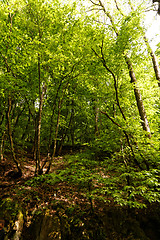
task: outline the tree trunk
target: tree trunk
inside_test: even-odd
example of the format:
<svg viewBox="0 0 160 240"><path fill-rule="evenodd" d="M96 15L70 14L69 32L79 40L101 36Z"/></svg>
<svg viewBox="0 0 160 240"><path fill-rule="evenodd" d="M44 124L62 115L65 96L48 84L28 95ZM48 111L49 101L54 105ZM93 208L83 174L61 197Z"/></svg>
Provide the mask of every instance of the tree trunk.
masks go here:
<svg viewBox="0 0 160 240"><path fill-rule="evenodd" d="M1 146L0 144L0 149L1 163L3 161L4 155L3 156L4 148L4 141L6 133L7 125L2 135Z"/></svg>
<svg viewBox="0 0 160 240"><path fill-rule="evenodd" d="M148 39L147 40L146 36L144 36L144 39L148 49L148 51L151 57L153 65L153 67L157 81L158 81L158 85L160 88L160 71L157 59L156 60L156 56L149 44Z"/></svg>
<svg viewBox="0 0 160 240"><path fill-rule="evenodd" d="M14 145L12 135L12 131L10 117L11 108L12 100L11 102L11 98L9 95L8 100L8 110L6 115L7 119L8 131L10 143L12 156L13 158L13 160L16 165L17 169L19 173L19 177L20 176L22 175L22 171L20 165L16 159L16 157L14 149Z"/></svg>
<svg viewBox="0 0 160 240"><path fill-rule="evenodd" d="M147 118L147 117L143 103L142 97L139 88L138 90L137 81L135 74L133 70L132 64L130 60L127 55L125 55L125 59L128 67L129 73L131 80L132 85L133 83L134 88L134 92L136 100L139 113L140 117L142 121L141 123L143 128L147 133L148 131L148 135L150 139L151 137L150 129L149 124Z"/></svg>
<svg viewBox="0 0 160 240"><path fill-rule="evenodd" d="M23 134L21 138L21 140L24 140L26 135L27 135L27 131L30 123L30 117L31 119L30 114L29 112L28 120L27 123L23 132Z"/></svg>
<svg viewBox="0 0 160 240"><path fill-rule="evenodd" d="M63 131L60 145L58 152L59 155L61 155L63 146L67 133L68 130L71 124L71 121L72 115L71 115L68 126L69 127L63 130L65 131Z"/></svg>
<svg viewBox="0 0 160 240"><path fill-rule="evenodd" d="M74 137L74 101L72 98L72 102L71 115L71 125L70 132L71 136L72 148L73 148L75 144Z"/></svg>
<svg viewBox="0 0 160 240"><path fill-rule="evenodd" d="M95 104L94 108L95 114L95 136L99 136L99 129L98 125L99 115L98 99L99 98L95 99Z"/></svg>
<svg viewBox="0 0 160 240"><path fill-rule="evenodd" d="M43 104L44 96L46 92L46 86L44 82L42 89L42 92L40 97L39 110L37 120L37 125L35 122L36 127L35 134L35 145L34 158L36 161L36 169L35 174L41 174L41 169L42 171L41 167L40 154L40 141L41 125L42 114Z"/></svg>
<svg viewBox="0 0 160 240"><path fill-rule="evenodd" d="M58 107L58 111L57 122L55 134L54 143L53 151L50 161L49 160L49 165L47 169L46 174L48 174L50 170L51 166L52 163L56 153L57 143L57 138L59 126L60 117L61 107L62 99L60 102L59 100Z"/></svg>
<svg viewBox="0 0 160 240"><path fill-rule="evenodd" d="M56 95L53 103L53 107L51 119L50 127L49 136L48 147L47 158L50 158L50 152L51 144L53 129L52 131L53 127L53 119L56 106L56 103L60 89L62 84L63 78L62 78L59 85L57 89Z"/></svg>

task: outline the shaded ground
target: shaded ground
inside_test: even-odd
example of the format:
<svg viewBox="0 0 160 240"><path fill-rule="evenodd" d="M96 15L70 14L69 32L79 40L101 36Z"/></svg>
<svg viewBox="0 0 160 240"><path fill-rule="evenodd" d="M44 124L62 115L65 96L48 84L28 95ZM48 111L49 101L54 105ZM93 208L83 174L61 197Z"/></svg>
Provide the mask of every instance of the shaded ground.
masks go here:
<svg viewBox="0 0 160 240"><path fill-rule="evenodd" d="M25 206L28 206L29 210L33 212L34 208L38 208L42 209L47 206L53 201L57 201L69 204L83 204L84 202L90 204L89 200L84 196L83 192L79 191L76 186L68 184L65 182L58 182L53 185L47 184L42 179L41 184L35 184L31 181L34 179L35 169L35 164L33 160L32 154L25 152L17 152L16 154L21 164L22 170L22 177L16 178L10 173L16 172L16 168L11 159L11 155L7 155L4 159L0 164L0 198L4 199L8 197L14 200L21 201ZM51 173L64 169L67 164L63 156L55 157L50 172ZM45 157L42 157L42 161L45 161ZM39 178L43 178L43 175L39 177Z"/></svg>
<svg viewBox="0 0 160 240"><path fill-rule="evenodd" d="M126 207L121 207L115 204L111 198L109 204L99 200L91 199L88 193L90 186L88 181L88 185L79 187L78 185L66 181L67 177L65 175L65 181L61 179L54 180L48 175L47 179L44 175L34 178L35 164L30 153L18 151L16 154L21 163L23 174L21 178L14 178L9 173L16 170L9 154L0 164L0 197L1 203L8 198L12 201L13 205L7 206L10 215L14 214L15 203L19 203L19 207L22 209L26 219L25 222L25 232L29 235L31 231L29 226L29 222L32 222L33 213L37 212L41 212L42 214L47 210L51 216L61 216L65 223L68 227L64 230L62 240L81 240L85 239L102 240L125 240L129 239L150 240L160 240L160 232L159 228L160 222L160 208L158 204L149 205L147 209L137 210L139 209L130 209ZM56 175L59 171L64 170L68 167L68 162L66 161L64 156L54 158L54 162L51 169L51 173ZM103 170L97 166L96 171L104 178L109 177ZM14 216L7 216L6 210L3 205L4 214L8 224ZM102 187L95 182L93 187L97 188Z"/></svg>

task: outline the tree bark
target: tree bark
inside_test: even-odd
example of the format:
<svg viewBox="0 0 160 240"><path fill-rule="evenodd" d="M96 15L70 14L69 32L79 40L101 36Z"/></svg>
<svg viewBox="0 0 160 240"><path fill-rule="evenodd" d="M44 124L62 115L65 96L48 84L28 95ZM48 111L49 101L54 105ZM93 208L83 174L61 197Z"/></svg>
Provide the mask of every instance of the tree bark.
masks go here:
<svg viewBox="0 0 160 240"><path fill-rule="evenodd" d="M50 152L51 144L53 129L52 131L53 127L53 119L55 111L56 105L56 103L60 89L63 81L63 77L60 81L59 85L57 89L56 95L53 103L53 107L51 119L50 125L49 138L48 145L47 158L50 158Z"/></svg>
<svg viewBox="0 0 160 240"><path fill-rule="evenodd" d="M69 128L70 128L72 119L72 112L71 114L68 126L63 132L62 135L60 147L58 153L60 155L61 155L64 142Z"/></svg>
<svg viewBox="0 0 160 240"><path fill-rule="evenodd" d="M148 133L148 137L151 138L151 136L149 124L147 118L147 117L143 103L142 97L139 88L138 90L137 81L135 74L133 70L132 64L128 56L126 55L125 54L125 59L128 67L129 73L131 80L132 85L133 83L134 88L134 92L136 100L139 113L140 117L142 121L141 123L143 128L143 130L144 130Z"/></svg>
<svg viewBox="0 0 160 240"><path fill-rule="evenodd" d="M7 125L2 135L2 138L0 147L0 151L1 161L3 161L4 157L3 153L4 151L4 141L6 133Z"/></svg>
<svg viewBox="0 0 160 240"><path fill-rule="evenodd" d="M150 46L150 45L147 38L146 37L145 35L144 38L144 39L148 49L148 51L151 57L152 61L153 67L155 74L158 84L159 88L160 86L160 71L157 59L155 54Z"/></svg>
<svg viewBox="0 0 160 240"><path fill-rule="evenodd" d="M12 155L14 163L16 164L17 169L19 173L19 177L20 176L22 175L22 171L20 165L17 160L16 157L14 149L14 145L12 135L12 130L10 118L11 108L12 100L11 102L11 97L9 94L8 101L8 110L6 116L7 114L6 118L7 116L8 133L10 142L11 150Z"/></svg>
<svg viewBox="0 0 160 240"><path fill-rule="evenodd" d="M95 136L99 136L99 129L98 125L99 115L99 110L98 103L98 99L96 99L95 102Z"/></svg>
<svg viewBox="0 0 160 240"><path fill-rule="evenodd" d="M35 134L35 145L34 158L36 161L36 167L35 174L41 174L41 169L42 171L41 167L40 154L40 141L41 125L42 114L43 104L44 96L46 92L46 86L44 82L42 89L42 92L40 98L39 106L39 110L37 120L37 125L35 122L36 127Z"/></svg>
<svg viewBox="0 0 160 240"><path fill-rule="evenodd" d="M75 143L74 138L75 138L74 134L75 136L74 129L74 114L75 116L74 109L74 101L72 98L72 102L71 115L71 125L70 132L71 136L72 148L74 147Z"/></svg>
<svg viewBox="0 0 160 240"><path fill-rule="evenodd" d="M58 112L57 121L55 133L54 142L53 152L49 162L49 165L46 171L46 174L48 174L50 170L51 166L52 163L56 153L57 143L57 138L59 126L60 116L61 109L61 105L62 101L59 101L58 106Z"/></svg>

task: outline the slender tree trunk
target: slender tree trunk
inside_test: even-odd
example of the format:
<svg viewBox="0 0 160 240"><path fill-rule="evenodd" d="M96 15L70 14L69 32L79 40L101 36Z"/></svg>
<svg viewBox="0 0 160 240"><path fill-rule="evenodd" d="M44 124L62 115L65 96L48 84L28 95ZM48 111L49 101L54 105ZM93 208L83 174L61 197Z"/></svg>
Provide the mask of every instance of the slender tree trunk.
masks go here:
<svg viewBox="0 0 160 240"><path fill-rule="evenodd" d="M27 134L27 132L30 122L31 118L30 120L31 116L30 118L30 114L29 112L28 120L24 130L23 133L21 140L25 140L24 139Z"/></svg>
<svg viewBox="0 0 160 240"><path fill-rule="evenodd" d="M40 167L41 169L40 162L40 138L41 122L41 118L43 103L43 88L42 90L42 94L41 91L41 69L40 60L40 56L38 53L38 69L39 85L39 100L40 98L39 107L38 117L37 126L37 148L36 159L36 163L38 174L40 173Z"/></svg>
<svg viewBox="0 0 160 240"><path fill-rule="evenodd" d="M15 129L18 124L19 120L19 119L23 112L25 108L25 105L22 110L21 109L15 118L14 124L13 126L12 135L14 139Z"/></svg>
<svg viewBox="0 0 160 240"><path fill-rule="evenodd" d="M36 169L35 173L38 174L42 173L41 172L41 168L40 153L40 141L41 125L42 114L43 104L44 96L46 92L46 86L44 82L42 89L42 92L40 97L39 110L37 120L35 124L36 128L35 133L35 146L34 155L34 159L36 159Z"/></svg>
<svg viewBox="0 0 160 240"><path fill-rule="evenodd" d="M148 51L151 57L152 61L153 67L155 74L158 84L159 88L160 86L160 71L157 59L155 54L150 46L150 45L147 38L146 37L145 35L144 38L144 39L148 49Z"/></svg>
<svg viewBox="0 0 160 240"><path fill-rule="evenodd" d="M72 148L73 148L75 144L74 137L75 139L74 134L74 101L72 98L72 102L71 115L71 125L70 132L71 136Z"/></svg>
<svg viewBox="0 0 160 240"><path fill-rule="evenodd" d="M56 95L54 100L52 113L50 125L49 138L48 145L47 158L50 158L50 151L52 138L53 128L53 119L55 111L56 105L56 103L60 89L62 84L63 78L62 78L59 85L57 89Z"/></svg>
<svg viewBox="0 0 160 240"><path fill-rule="evenodd" d="M37 155L37 127L38 123L37 125L38 117L37 115L35 118L35 124L34 122L35 128L35 132L34 141L33 154L33 158L36 164L35 174L39 173L38 172L38 168Z"/></svg>
<svg viewBox="0 0 160 240"><path fill-rule="evenodd" d="M34 159L36 162L36 164L35 175L40 174L42 173L40 157L40 143L41 125L42 112L43 106L43 102L46 91L46 87L47 88L45 83L44 82L41 90L41 61L40 54L38 54L38 71L39 89L39 109L38 114L35 120L35 135L34 152ZM39 34L40 36L40 31ZM41 40L41 35L40 38Z"/></svg>
<svg viewBox="0 0 160 240"><path fill-rule="evenodd" d="M61 155L64 142L67 135L68 129L69 129L71 124L72 114L71 115L68 126L63 132L61 140L60 148L59 149L58 154Z"/></svg>
<svg viewBox="0 0 160 240"><path fill-rule="evenodd" d="M52 162L54 157L55 157L57 146L57 138L59 126L60 116L61 108L61 104L59 104L58 109L58 114L56 127L55 136L54 143L54 147L52 157Z"/></svg>
<svg viewBox="0 0 160 240"><path fill-rule="evenodd" d="M40 138L41 126L42 114L42 110L43 106L44 96L46 92L46 86L44 83L42 90L41 99L40 99L39 114L38 129L38 131L37 140L38 138L37 143L38 145L37 150L38 154L36 155L38 155L38 159L39 165L40 167Z"/></svg>
<svg viewBox="0 0 160 240"><path fill-rule="evenodd" d="M58 106L58 112L57 121L55 133L54 142L53 152L49 162L49 165L47 169L46 174L48 174L50 170L52 162L53 162L56 152L57 144L57 138L59 126L60 116L61 109L61 105L62 101L59 101Z"/></svg>
<svg viewBox="0 0 160 240"><path fill-rule="evenodd" d="M2 125L4 118L5 115L3 114L1 114L1 118L0 125Z"/></svg>
<svg viewBox="0 0 160 240"><path fill-rule="evenodd" d="M98 99L96 97L95 102L94 110L95 112L95 136L99 136L99 129L98 125L99 115Z"/></svg>
<svg viewBox="0 0 160 240"><path fill-rule="evenodd" d="M143 128L147 133L148 131L148 136L151 137L150 129L149 124L147 118L147 117L143 103L142 97L139 88L138 90L137 81L135 74L133 70L132 64L130 60L126 55L125 58L129 71L129 74L131 79L131 83L133 83L134 88L134 92L136 100L139 113L140 117L142 121L141 123Z"/></svg>
<svg viewBox="0 0 160 240"><path fill-rule="evenodd" d="M41 169L43 169L48 161L49 161L49 165L47 170L46 173L46 174L49 173L50 167L51 166L50 163L52 162L52 158L50 157L50 153L48 149L48 152L47 157L44 163L43 164ZM60 155L62 151L63 144L67 133L67 130L64 129L62 135L60 147L58 151L58 155ZM69 124L68 129L70 125L70 121ZM54 143L55 145L55 142Z"/></svg>
<svg viewBox="0 0 160 240"><path fill-rule="evenodd" d="M2 138L1 137L0 151L0 158L2 162L4 157L4 155L3 157L4 147L4 141L6 133L7 127L7 125L6 125L4 130L4 132L2 127L1 132L3 131ZM1 126L5 118L5 115L3 114L1 114L1 119L0 124Z"/></svg>
<svg viewBox="0 0 160 240"><path fill-rule="evenodd" d="M11 108L12 100L11 102L11 97L9 94L8 100L8 104L7 119L8 131L10 143L12 156L13 157L13 161L15 162L17 168L20 175L22 175L22 171L20 165L16 159L16 157L14 149L14 145L12 135L12 131L10 118Z"/></svg>
<svg viewBox="0 0 160 240"><path fill-rule="evenodd" d="M2 138L0 147L0 151L1 161L3 161L4 157L3 153L4 151L4 141L6 133L7 125L2 135Z"/></svg>
<svg viewBox="0 0 160 240"><path fill-rule="evenodd" d="M156 56L152 49L151 48L150 54L152 59L154 71L155 71L155 75L158 82L158 86L160 87L160 71L159 66L157 61Z"/></svg>

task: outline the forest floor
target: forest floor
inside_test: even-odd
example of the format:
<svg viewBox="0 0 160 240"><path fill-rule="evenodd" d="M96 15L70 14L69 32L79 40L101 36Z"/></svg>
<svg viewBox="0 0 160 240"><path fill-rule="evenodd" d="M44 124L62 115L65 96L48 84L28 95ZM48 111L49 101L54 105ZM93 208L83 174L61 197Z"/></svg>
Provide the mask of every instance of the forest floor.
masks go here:
<svg viewBox="0 0 160 240"><path fill-rule="evenodd" d="M54 183L54 188L52 183L46 183L45 180L43 182L43 174L38 177L40 180L40 184L36 184L36 181L34 181L35 175L35 163L33 160L33 154L27 152L21 151L16 151L17 160L20 162L22 171L22 176L18 178L13 176L15 171L15 174L17 170L15 165L12 160L11 154L5 155L4 160L0 164L0 198L3 199L10 198L14 201L19 201L24 203L26 208L28 204L28 210L33 211L36 207L42 209L48 206L51 202L56 201L61 202L68 205L76 204L80 205L85 203L90 205L90 201L84 196L84 192L80 190L77 186L71 185L64 181L58 181ZM55 173L64 169L68 164L65 160L65 156L54 157L54 161L50 170L50 173ZM46 156L42 156L42 162L45 161ZM46 169L43 170L46 171Z"/></svg>
<svg viewBox="0 0 160 240"><path fill-rule="evenodd" d="M153 206L149 206L148 210L134 209L129 209L126 207L121 207L114 203L113 199L109 199L109 204L99 200L92 199L89 195L90 187L89 182L84 186L79 187L78 184L71 183L66 181L67 177L72 173L65 169L69 169L69 164L67 159L66 161L66 155L57 157L55 157L48 177L44 175L41 175L35 178L35 163L33 160L33 155L26 151L19 151L16 152L17 160L20 162L22 170L22 177L18 178L14 178L10 173L16 171L16 168L13 162L10 154L4 155L4 159L0 164L0 200L11 199L15 203L19 203L28 213L31 216L33 212L38 210L42 211L48 209L51 215L57 211L55 205L61 206L64 209L75 209L78 207L74 214L81 218L85 216L88 226L93 222L92 227L93 231L100 228L110 237L104 239L122 239L159 240L160 238L160 233L159 229L160 219L159 217L160 209L159 205ZM97 172L104 177L109 177L102 169L95 166ZM64 171L65 173L65 181L63 175L59 174ZM95 184L95 188L99 188L102 186ZM45 161L45 156L42 156L42 162ZM58 172L59 178L55 178ZM72 153L72 158L74 158L74 153ZM54 175L54 179L49 176ZM77 168L75 172L79 169Z"/></svg>

